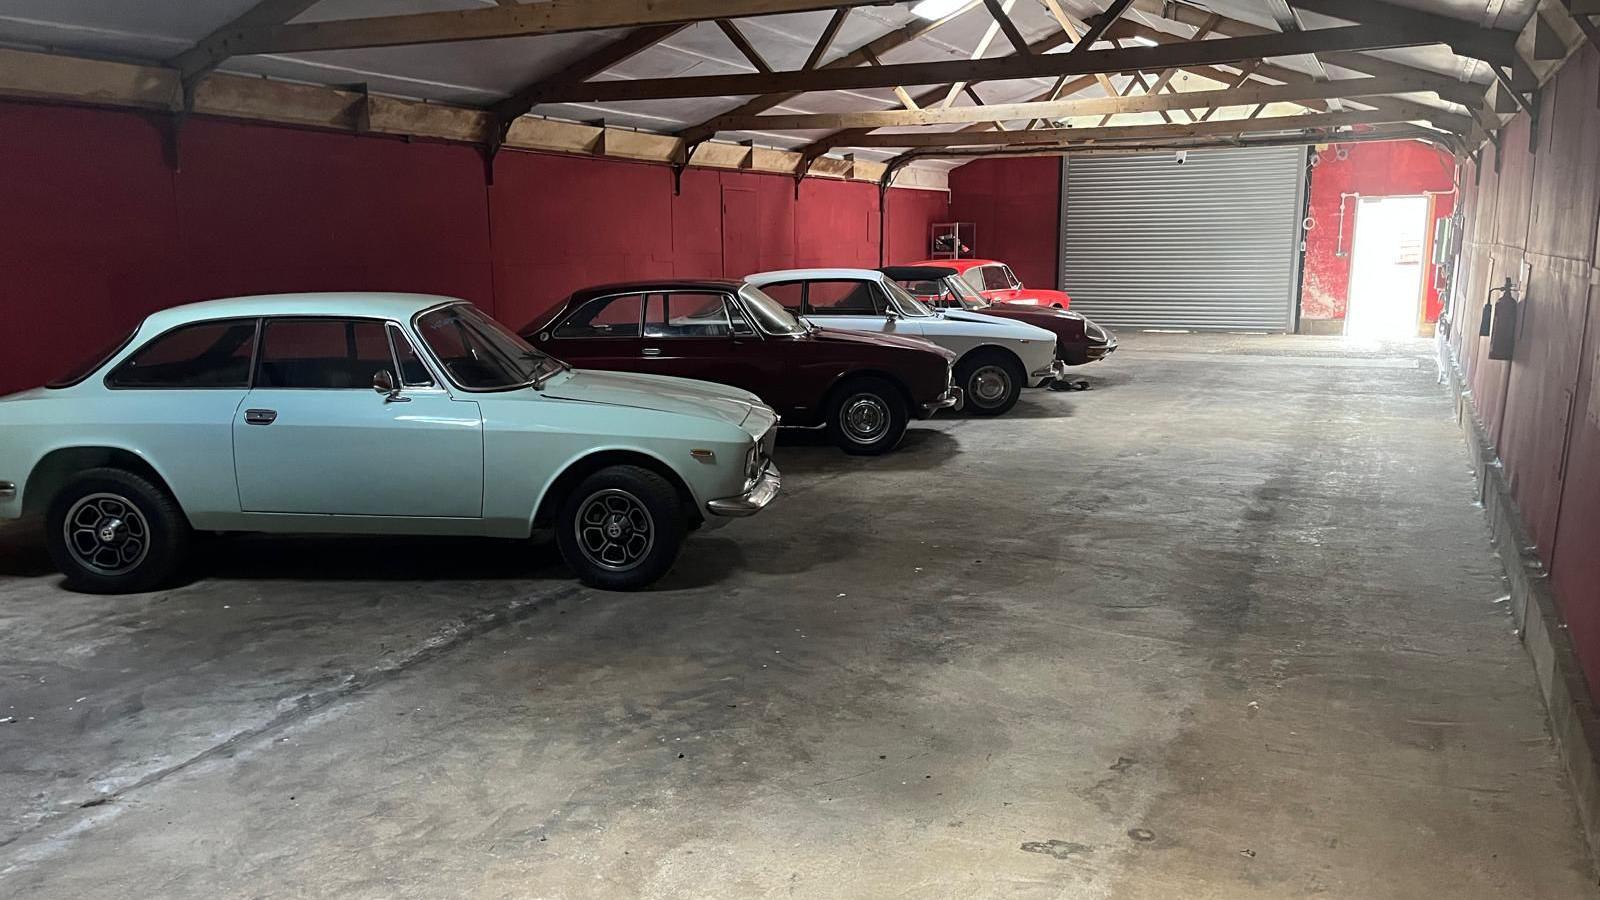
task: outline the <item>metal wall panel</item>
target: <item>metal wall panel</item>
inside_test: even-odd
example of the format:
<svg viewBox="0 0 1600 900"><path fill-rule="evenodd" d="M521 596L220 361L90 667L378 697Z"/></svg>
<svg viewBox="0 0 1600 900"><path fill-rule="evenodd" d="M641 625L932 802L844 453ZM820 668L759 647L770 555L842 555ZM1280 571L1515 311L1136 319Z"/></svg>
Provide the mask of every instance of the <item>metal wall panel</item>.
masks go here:
<svg viewBox="0 0 1600 900"><path fill-rule="evenodd" d="M1172 152L1119 156L1077 156L1065 160L1062 241L1062 285L1072 298L1072 309L1112 326L1279 332L1293 331L1305 180L1306 148L1297 147L1190 150L1181 166Z"/></svg>

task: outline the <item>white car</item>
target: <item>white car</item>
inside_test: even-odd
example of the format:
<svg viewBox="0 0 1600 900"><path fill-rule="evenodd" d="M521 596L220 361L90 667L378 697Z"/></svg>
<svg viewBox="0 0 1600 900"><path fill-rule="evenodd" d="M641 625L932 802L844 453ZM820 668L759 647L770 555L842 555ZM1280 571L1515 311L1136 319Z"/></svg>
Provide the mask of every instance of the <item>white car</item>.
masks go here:
<svg viewBox="0 0 1600 900"><path fill-rule="evenodd" d="M520 538L552 525L563 556L586 584L613 589L642 588L669 570L688 530L704 522L756 513L777 496L780 475L770 459L778 417L752 393L682 378L576 370L537 350L464 300L408 294L300 294L209 301L156 312L110 350L50 386L0 398L0 519L42 513L51 554L72 587L102 594L144 590L163 584L179 565L192 531L469 535Z"/></svg>
<svg viewBox="0 0 1600 900"><path fill-rule="evenodd" d="M773 271L750 276L746 280L793 312L821 327L877 332L922 338L957 354L954 383L965 392L965 409L980 415L997 415L1014 407L1023 386L1035 387L1063 376L1066 367L1055 358L1056 335L1044 329L988 315L960 310L933 311L881 272L866 269L822 268Z"/></svg>

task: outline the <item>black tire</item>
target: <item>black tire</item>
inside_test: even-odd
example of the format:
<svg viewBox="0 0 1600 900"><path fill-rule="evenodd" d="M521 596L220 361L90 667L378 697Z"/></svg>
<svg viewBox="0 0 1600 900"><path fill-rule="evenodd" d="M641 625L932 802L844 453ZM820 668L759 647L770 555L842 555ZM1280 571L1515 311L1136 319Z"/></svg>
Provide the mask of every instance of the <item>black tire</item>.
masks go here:
<svg viewBox="0 0 1600 900"><path fill-rule="evenodd" d="M1027 380L1026 372L1016 358L1008 353L990 350L974 352L962 359L955 369L955 380L965 392L965 411L978 416L995 416L1009 411L1016 403Z"/></svg>
<svg viewBox="0 0 1600 900"><path fill-rule="evenodd" d="M903 439L908 423L908 416L905 399L896 385L882 378L863 376L848 380L834 390L827 405L827 429L830 439L847 453L854 455L879 455L892 451Z"/></svg>
<svg viewBox="0 0 1600 900"><path fill-rule="evenodd" d="M175 574L185 560L192 537L191 528L176 500L163 488L143 476L118 468L95 468L80 473L67 482L52 499L46 515L48 550L70 589L94 594L121 594L148 591L164 585Z"/></svg>
<svg viewBox="0 0 1600 900"><path fill-rule="evenodd" d="M677 559L688 528L677 491L664 477L648 469L631 465L613 465L585 477L564 500L556 528L557 543L563 557L584 584L601 589L622 591L642 589L664 576Z"/></svg>

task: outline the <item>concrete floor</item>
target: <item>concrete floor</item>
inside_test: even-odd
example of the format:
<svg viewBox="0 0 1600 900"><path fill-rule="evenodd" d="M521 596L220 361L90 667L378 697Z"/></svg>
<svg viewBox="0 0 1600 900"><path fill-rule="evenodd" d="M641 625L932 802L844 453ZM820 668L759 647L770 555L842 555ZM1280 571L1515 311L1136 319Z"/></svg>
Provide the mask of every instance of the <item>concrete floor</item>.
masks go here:
<svg viewBox="0 0 1600 900"><path fill-rule="evenodd" d="M946 419L916 425L898 455L853 460L812 439L784 442L785 497L762 517L692 539L676 571L655 592L613 596L576 587L547 549L486 542L228 539L208 547L201 580L171 592L116 600L67 594L25 533L0 537L0 718L0 824L0 895L11 897L729 897L1592 897L1594 877L1527 661L1512 631L1461 441L1427 358L1428 345L1346 346L1340 339L1131 335L1088 393L1032 392L1002 420Z"/></svg>

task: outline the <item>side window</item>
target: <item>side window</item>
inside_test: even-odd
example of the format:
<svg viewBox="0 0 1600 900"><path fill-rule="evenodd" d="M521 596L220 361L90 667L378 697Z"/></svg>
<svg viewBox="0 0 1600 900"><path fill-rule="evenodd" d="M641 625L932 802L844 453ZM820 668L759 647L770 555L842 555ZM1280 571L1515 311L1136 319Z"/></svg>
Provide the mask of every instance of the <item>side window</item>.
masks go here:
<svg viewBox="0 0 1600 900"><path fill-rule="evenodd" d="M737 336L752 336L756 333L754 328L750 325L738 303L729 298L725 304L733 334Z"/></svg>
<svg viewBox="0 0 1600 900"><path fill-rule="evenodd" d="M924 304L940 308L945 308L957 305L947 288L943 285L942 281L926 280L899 281L898 283Z"/></svg>
<svg viewBox="0 0 1600 900"><path fill-rule="evenodd" d="M1003 266L983 266L979 270L982 274L983 283L981 287L982 290L1008 290L1013 287Z"/></svg>
<svg viewBox="0 0 1600 900"><path fill-rule="evenodd" d="M1023 285L1008 265L1002 265L998 267L1003 271L1004 276L1007 280L1011 289L1021 289Z"/></svg>
<svg viewBox="0 0 1600 900"><path fill-rule="evenodd" d="M975 290L981 291L985 289L983 272L983 268L971 268L961 273L960 277L964 280Z"/></svg>
<svg viewBox="0 0 1600 900"><path fill-rule="evenodd" d="M249 385L250 364L255 342L256 321L252 319L198 323L181 327L153 339L120 364L108 377L108 385L115 388L243 388Z"/></svg>
<svg viewBox="0 0 1600 900"><path fill-rule="evenodd" d="M639 337L643 296L635 294L600 297L589 301L570 314L553 332L554 338Z"/></svg>
<svg viewBox="0 0 1600 900"><path fill-rule="evenodd" d="M786 282L761 286L760 290L776 301L790 313L797 314L801 313L804 288L804 282Z"/></svg>
<svg viewBox="0 0 1600 900"><path fill-rule="evenodd" d="M319 389L371 389L374 377L381 370L393 371L393 363L384 325L374 320L318 319L271 319L265 324L255 386L260 388Z"/></svg>
<svg viewBox="0 0 1600 900"><path fill-rule="evenodd" d="M865 316L882 315L886 304L870 281L808 281L807 302L808 312L823 315L860 315Z"/></svg>
<svg viewBox="0 0 1600 900"><path fill-rule="evenodd" d="M421 360L411 343L400 329L391 323L387 328L401 376L401 386L430 387L434 385L434 381L426 366Z"/></svg>
<svg viewBox="0 0 1600 900"><path fill-rule="evenodd" d="M644 324L645 337L704 337L718 338L731 336L732 330L725 306L724 295L717 293L674 292L669 294L650 294L647 300Z"/></svg>

